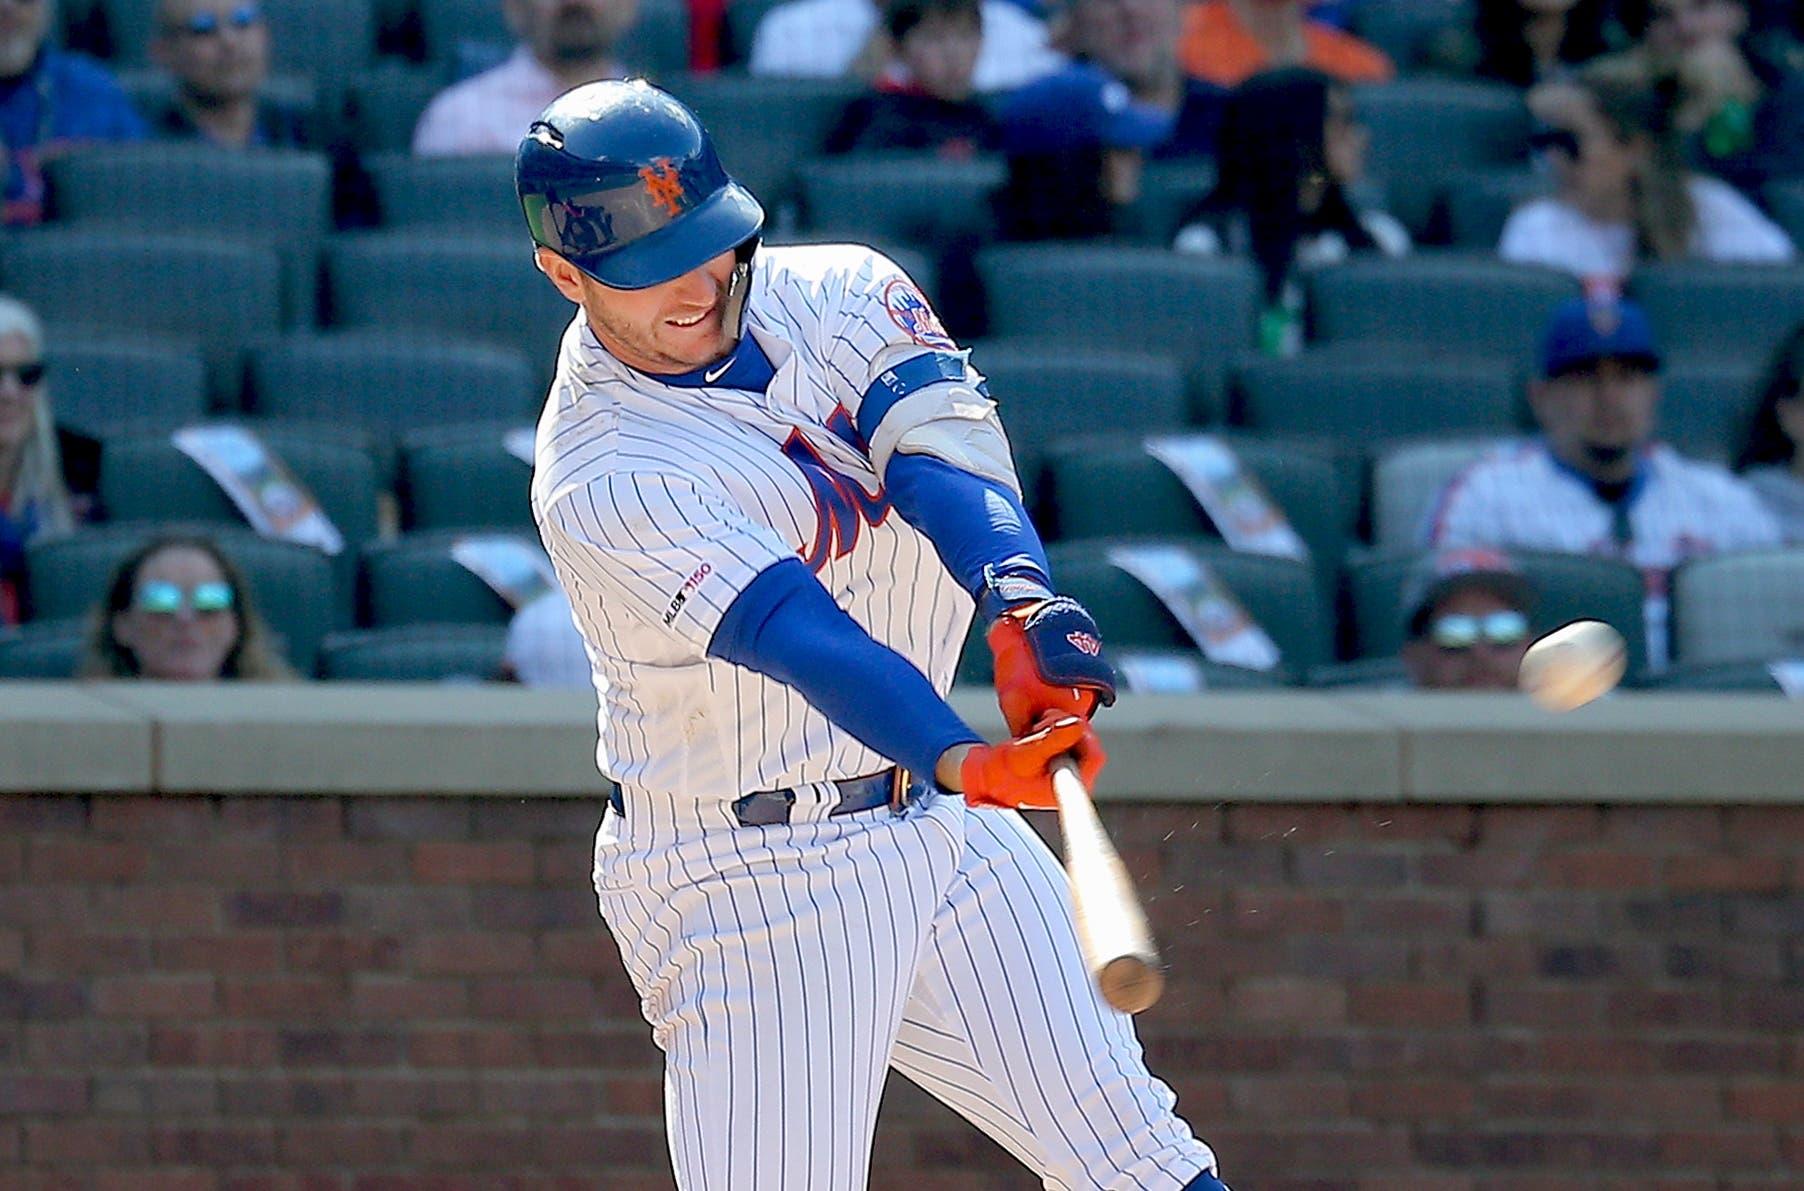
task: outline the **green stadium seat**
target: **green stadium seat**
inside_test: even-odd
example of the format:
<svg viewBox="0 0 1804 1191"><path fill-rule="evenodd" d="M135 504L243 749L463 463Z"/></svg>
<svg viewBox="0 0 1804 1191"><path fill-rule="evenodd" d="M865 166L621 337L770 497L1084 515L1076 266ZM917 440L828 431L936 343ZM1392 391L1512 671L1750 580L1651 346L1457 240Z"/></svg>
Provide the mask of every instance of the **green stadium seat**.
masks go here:
<svg viewBox="0 0 1804 1191"><path fill-rule="evenodd" d="M534 382L534 369L518 351L417 334L409 336L364 331L314 336L293 336L250 352L248 408L261 416L305 422L335 423L386 435L447 423L513 419L531 421L541 395Z"/></svg>
<svg viewBox="0 0 1804 1191"><path fill-rule="evenodd" d="M674 74L661 82L692 109L711 132L724 167L774 214L796 198L798 173L804 162L818 154L845 104L865 91L865 84L855 79L794 79L724 74Z"/></svg>
<svg viewBox="0 0 1804 1191"><path fill-rule="evenodd" d="M1330 663L1312 668L1307 675L1305 685L1313 688L1334 689L1391 690L1407 688L1411 685L1409 675L1400 658L1394 655Z"/></svg>
<svg viewBox="0 0 1804 1191"><path fill-rule="evenodd" d="M1578 619L1600 619L1621 631L1628 645L1630 674L1645 671L1648 656L1644 612L1645 582L1638 569L1620 560L1569 554L1511 551L1511 556L1540 594L1533 620L1537 630L1543 632ZM1356 651L1361 658L1384 658L1396 655L1404 643L1403 591L1420 553L1376 555L1348 563L1347 582L1353 608Z"/></svg>
<svg viewBox="0 0 1804 1191"><path fill-rule="evenodd" d="M951 161L930 153L861 153L842 156L816 158L805 163L800 174L802 205L809 227L843 233L861 241L872 237L928 245L942 243L962 234L979 234L990 226L989 194L1003 181L1004 164L993 156Z"/></svg>
<svg viewBox="0 0 1804 1191"><path fill-rule="evenodd" d="M364 154L409 153L416 124L430 101L447 83L446 71L433 67L416 67L385 63L375 69L359 73L350 80L345 101L345 122L351 144Z"/></svg>
<svg viewBox="0 0 1804 1191"><path fill-rule="evenodd" d="M1240 259L1203 259L1148 247L1054 244L996 246L980 252L977 263L989 300L993 337L1174 358L1184 370L1193 396L1193 420L1205 421L1221 391L1226 367L1237 354L1253 346L1259 286L1252 264Z"/></svg>
<svg viewBox="0 0 1804 1191"><path fill-rule="evenodd" d="M1177 431L1185 427L1187 402L1183 375L1170 358L1121 352L1061 348L1054 345L986 341L975 346L970 362L986 377L990 393L997 402L1025 491L1038 505L1045 481L1042 472L1047 453L1056 440L1105 430L1145 433Z"/></svg>
<svg viewBox="0 0 1804 1191"><path fill-rule="evenodd" d="M1752 661L1693 666L1682 664L1672 666L1660 673L1646 676L1636 685L1644 689L1664 691L1742 693L1782 693L1783 689L1766 662ZM4 666L4 655L0 653L0 666Z"/></svg>
<svg viewBox="0 0 1804 1191"><path fill-rule="evenodd" d="M337 93L351 73L370 65L377 49L373 0L259 0L269 23L272 68L279 72L300 74L314 79L326 93ZM148 61L148 48L155 31L156 4L150 0L103 0L117 58L124 64L134 65Z"/></svg>
<svg viewBox="0 0 1804 1191"><path fill-rule="evenodd" d="M1359 36L1386 52L1402 75L1411 75L1418 68L1433 61L1439 43L1449 31L1471 29L1475 18L1473 0L1362 0L1353 10L1354 27Z"/></svg>
<svg viewBox="0 0 1804 1191"><path fill-rule="evenodd" d="M423 430L405 437L400 448L402 520L409 530L496 529L536 535L530 504L531 466L507 451L503 437L514 425L491 425Z"/></svg>
<svg viewBox="0 0 1804 1191"><path fill-rule="evenodd" d="M1668 355L1715 356L1765 361L1792 329L1804 321L1804 266L1758 266L1696 262L1677 262L1645 265L1631 277L1628 291L1646 307L1663 349Z"/></svg>
<svg viewBox="0 0 1804 1191"><path fill-rule="evenodd" d="M382 224L388 228L458 229L524 238L526 228L515 189L512 156L469 156L417 158L404 151L367 155L363 162L374 186Z"/></svg>
<svg viewBox="0 0 1804 1191"><path fill-rule="evenodd" d="M1765 364L1763 358L1725 358L1713 359L1667 359L1661 376L1662 392L1657 414L1659 436L1682 452L1725 464L1731 462L1751 419L1758 396L1757 390Z"/></svg>
<svg viewBox="0 0 1804 1191"><path fill-rule="evenodd" d="M514 43L499 0L419 0L418 9L426 54L431 61L447 64L465 62L485 51L491 55L505 54ZM689 25L687 7L679 0L639 0L639 20L621 42L620 57L637 74L661 78L687 68Z"/></svg>
<svg viewBox="0 0 1804 1191"><path fill-rule="evenodd" d="M333 324L340 328L397 332L438 332L524 353L539 384L549 382L561 338L576 310L535 267L524 236L474 238L466 235L377 232L337 237L328 250L328 281Z"/></svg>
<svg viewBox="0 0 1804 1191"><path fill-rule="evenodd" d="M1216 171L1213 161L1205 159L1151 161L1144 167L1140 182L1140 193L1136 200L1119 214L1119 224L1134 242L1169 247L1190 209L1215 187Z"/></svg>
<svg viewBox="0 0 1804 1191"><path fill-rule="evenodd" d="M405 682L474 682L495 680L501 672L507 628L500 625L437 624L336 633L326 637L321 649L321 677L330 680Z"/></svg>
<svg viewBox="0 0 1804 1191"><path fill-rule="evenodd" d="M1255 358L1236 369L1235 386L1239 399L1234 422L1267 434L1320 437L1362 445L1403 438L1474 433L1509 434L1518 428L1522 415L1516 376L1492 363L1434 358L1349 345L1343 348L1313 349L1289 359Z"/></svg>
<svg viewBox="0 0 1804 1191"><path fill-rule="evenodd" d="M1422 540L1427 516L1443 489L1459 472L1499 445L1499 439L1448 439L1398 444L1381 449L1374 460L1372 482L1372 540L1381 551L1413 550Z"/></svg>
<svg viewBox="0 0 1804 1191"><path fill-rule="evenodd" d="M57 335L47 346L48 388L59 425L97 437L112 433L158 429L168 430L206 416L208 406L205 362L198 352L170 342Z"/></svg>
<svg viewBox="0 0 1804 1191"><path fill-rule="evenodd" d="M1547 316L1560 301L1580 293L1576 280L1550 269L1509 264L1493 258L1449 253L1426 253L1403 259L1356 259L1315 272L1310 279L1315 339L1332 344L1346 341L1407 346L1419 357L1500 358L1526 366L1533 361Z"/></svg>
<svg viewBox="0 0 1804 1191"><path fill-rule="evenodd" d="M876 237L863 237L856 241L882 253L912 279L932 304L939 309L940 285L939 268L932 256L920 247ZM845 243L849 235L826 230L797 232L779 230L768 232L764 238L764 244L772 246Z"/></svg>
<svg viewBox="0 0 1804 1191"><path fill-rule="evenodd" d="M1310 565L1290 560L1233 552L1218 542L1190 539L1185 543L1197 552L1280 649L1283 669L1293 677L1332 659L1331 624ZM1097 618L1105 640L1115 648L1194 649L1196 644L1159 600L1134 577L1114 566L1106 557L1109 546L1134 541L1183 541L1179 539L1119 539L1055 543L1047 549L1057 587L1085 604Z"/></svg>
<svg viewBox="0 0 1804 1191"><path fill-rule="evenodd" d="M86 651L87 622L84 618L54 621L32 622L21 626L0 629L0 680L63 680L75 677Z"/></svg>
<svg viewBox="0 0 1804 1191"><path fill-rule="evenodd" d="M1804 244L1804 179L1770 182L1763 191L1771 214L1796 244Z"/></svg>
<svg viewBox="0 0 1804 1191"><path fill-rule="evenodd" d="M1522 159L1529 130L1529 117L1519 89L1492 83L1416 78L1356 88L1354 95L1359 115L1371 131L1370 175L1385 186L1391 211L1420 239L1434 230L1433 221L1451 172L1462 169L1508 165Z"/></svg>
<svg viewBox="0 0 1804 1191"><path fill-rule="evenodd" d="M61 620L83 617L104 597L106 584L116 566L147 540L166 532L196 533L212 538L244 573L258 610L276 633L284 656L299 673L312 674L316 666L319 642L336 621L340 598L328 557L311 547L260 538L250 531L225 525L167 524L122 524L88 528L69 536L36 542L27 548L27 601L33 620Z"/></svg>
<svg viewBox="0 0 1804 1191"><path fill-rule="evenodd" d="M1804 546L1721 555L1689 561L1674 572L1671 580L1673 659L1691 666L1804 657Z"/></svg>
<svg viewBox="0 0 1804 1191"><path fill-rule="evenodd" d="M451 550L459 535L453 533L407 534L397 540L369 545L363 555L364 592L367 598L368 624L376 628L426 624L475 624L506 625L514 609L486 583L452 558ZM536 547L538 539L520 535Z"/></svg>
<svg viewBox="0 0 1804 1191"><path fill-rule="evenodd" d="M1504 227L1515 206L1547 191L1547 181L1530 170L1512 166L1462 171L1448 183L1446 201L1449 236L1452 245L1475 251L1495 251Z"/></svg>

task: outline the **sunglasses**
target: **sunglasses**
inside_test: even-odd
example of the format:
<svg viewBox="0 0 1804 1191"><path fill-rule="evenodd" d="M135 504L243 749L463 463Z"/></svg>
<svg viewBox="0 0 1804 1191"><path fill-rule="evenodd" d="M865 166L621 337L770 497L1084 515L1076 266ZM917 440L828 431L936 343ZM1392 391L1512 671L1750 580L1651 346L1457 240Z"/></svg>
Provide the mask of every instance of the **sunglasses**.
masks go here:
<svg viewBox="0 0 1804 1191"><path fill-rule="evenodd" d="M1479 616L1464 614L1451 614L1440 617L1430 623L1428 636L1442 650L1454 652L1468 650L1481 643L1499 647L1517 644L1526 638L1529 628L1526 616L1520 611L1506 610Z"/></svg>
<svg viewBox="0 0 1804 1191"><path fill-rule="evenodd" d="M230 584L222 581L200 583L190 590L168 581L152 580L141 584L135 592L134 605L138 610L154 614L171 615L178 613L186 606L196 614L222 613L235 607L235 594Z"/></svg>
<svg viewBox="0 0 1804 1191"><path fill-rule="evenodd" d="M46 372L46 366L41 360L32 362L14 365L0 364L0 379L10 375L16 377L22 386L31 387L41 382Z"/></svg>
<svg viewBox="0 0 1804 1191"><path fill-rule="evenodd" d="M175 28L180 32L197 37L215 34L225 25L241 30L254 26L262 20L260 5L248 3L233 7L223 18L215 12L199 12Z"/></svg>

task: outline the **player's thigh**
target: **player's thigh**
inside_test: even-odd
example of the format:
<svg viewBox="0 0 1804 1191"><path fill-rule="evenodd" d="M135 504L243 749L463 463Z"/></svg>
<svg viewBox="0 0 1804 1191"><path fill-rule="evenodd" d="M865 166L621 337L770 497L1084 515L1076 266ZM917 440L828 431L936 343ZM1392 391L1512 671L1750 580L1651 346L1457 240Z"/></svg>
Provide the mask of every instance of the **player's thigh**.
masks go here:
<svg viewBox="0 0 1804 1191"><path fill-rule="evenodd" d="M972 1070L963 1085L971 1095L987 1091L985 1111L1003 1127L986 1127L978 1113L950 1103L1017 1153L1038 1150L1037 1169L1049 1186L1075 1188L1178 1188L1210 1163L1211 1155L1174 1111L1175 1095L1148 1072L1130 1019L1104 1004L1087 971L1076 938L1065 876L1045 847L1017 814L975 811L968 816L966 856L935 921L901 1034L937 1048L942 1077L954 1084L953 1053L962 1050ZM1032 1135L1031 1148L1006 1138L1016 1122Z"/></svg>

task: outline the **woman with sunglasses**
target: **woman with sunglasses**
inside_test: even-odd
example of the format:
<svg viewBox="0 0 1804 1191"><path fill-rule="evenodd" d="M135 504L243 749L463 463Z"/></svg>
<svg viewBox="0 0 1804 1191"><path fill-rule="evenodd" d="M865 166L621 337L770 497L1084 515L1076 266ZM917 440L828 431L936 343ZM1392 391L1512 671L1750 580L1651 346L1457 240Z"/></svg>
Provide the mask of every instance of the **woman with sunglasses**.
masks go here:
<svg viewBox="0 0 1804 1191"><path fill-rule="evenodd" d="M295 675L272 648L270 631L251 603L241 572L212 540L202 537L166 536L152 540L123 561L114 572L91 625L88 655L81 672L84 677L149 679L169 681L270 680L294 679Z"/></svg>
<svg viewBox="0 0 1804 1191"><path fill-rule="evenodd" d="M92 513L98 478L99 447L96 441L55 426L47 390L43 327L31 309L15 299L0 294L0 625L18 623L25 547L38 538L68 532Z"/></svg>

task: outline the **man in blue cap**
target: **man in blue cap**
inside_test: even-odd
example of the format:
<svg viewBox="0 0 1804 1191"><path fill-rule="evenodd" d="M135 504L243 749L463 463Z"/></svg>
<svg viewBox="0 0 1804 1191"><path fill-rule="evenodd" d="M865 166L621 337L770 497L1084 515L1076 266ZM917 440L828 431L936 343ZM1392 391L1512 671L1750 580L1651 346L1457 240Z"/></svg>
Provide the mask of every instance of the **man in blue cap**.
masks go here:
<svg viewBox="0 0 1804 1191"><path fill-rule="evenodd" d="M1778 544L1777 525L1750 488L1724 468L1684 457L1655 438L1661 357L1648 315L1632 300L1574 298L1555 308L1543 335L1540 374L1528 391L1541 436L1492 454L1459 474L1443 493L1427 528L1428 545L1558 551L1621 558L1639 567L1647 578L1647 620L1650 660L1656 667L1666 660L1667 576L1682 561L1704 555Z"/></svg>

